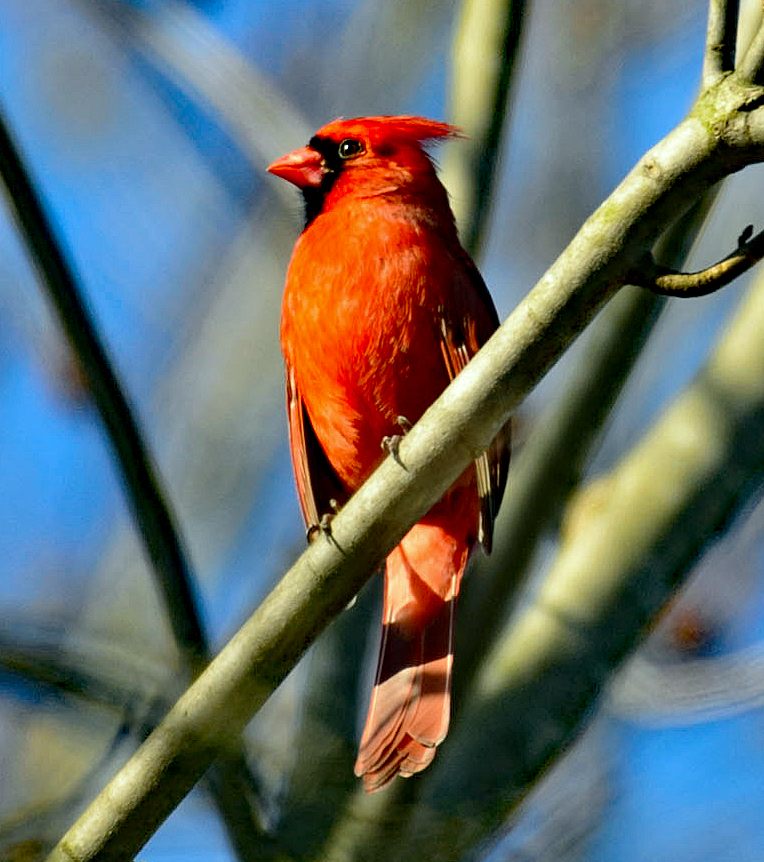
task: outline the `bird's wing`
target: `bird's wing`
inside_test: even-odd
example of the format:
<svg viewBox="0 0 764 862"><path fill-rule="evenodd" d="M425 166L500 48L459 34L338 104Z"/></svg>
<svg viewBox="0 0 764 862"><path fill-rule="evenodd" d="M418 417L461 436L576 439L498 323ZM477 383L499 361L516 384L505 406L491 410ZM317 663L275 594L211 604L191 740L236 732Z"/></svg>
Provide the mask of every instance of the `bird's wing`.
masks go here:
<svg viewBox="0 0 764 862"><path fill-rule="evenodd" d="M331 513L346 502L348 494L330 463L317 438L297 385L292 367L286 366L286 396L288 416L290 448L300 505L310 539L313 529L319 525L323 515Z"/></svg>
<svg viewBox="0 0 764 862"><path fill-rule="evenodd" d="M469 276L471 290L465 295L468 299L463 308L444 310L440 320L440 338L441 348L449 376L452 380L467 364L499 324L498 316L489 293L478 271L467 257L467 272ZM475 460L476 483L481 504L478 538L486 553L490 553L492 545L493 525L499 510L506 483L510 454L511 424L508 420L485 452Z"/></svg>

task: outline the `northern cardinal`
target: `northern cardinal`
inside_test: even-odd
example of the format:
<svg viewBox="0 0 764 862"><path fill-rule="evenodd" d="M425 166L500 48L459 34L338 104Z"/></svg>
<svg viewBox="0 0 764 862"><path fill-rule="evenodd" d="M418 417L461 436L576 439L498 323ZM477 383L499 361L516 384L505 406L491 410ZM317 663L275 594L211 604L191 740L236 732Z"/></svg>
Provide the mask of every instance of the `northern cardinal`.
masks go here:
<svg viewBox="0 0 764 862"><path fill-rule="evenodd" d="M499 325L497 314L481 275L460 244L446 192L422 143L456 134L457 128L414 116L383 116L333 121L319 130L306 146L275 161L267 170L299 187L304 197L306 225L295 246L287 272L281 322L291 454L302 511L311 536L326 515L344 503L374 470L396 438L415 422ZM355 768L368 792L382 787L396 775L409 776L428 766L449 725L455 606L463 573L476 542L490 552L493 523L502 497L509 460L509 425L386 558L382 637L375 684Z"/></svg>

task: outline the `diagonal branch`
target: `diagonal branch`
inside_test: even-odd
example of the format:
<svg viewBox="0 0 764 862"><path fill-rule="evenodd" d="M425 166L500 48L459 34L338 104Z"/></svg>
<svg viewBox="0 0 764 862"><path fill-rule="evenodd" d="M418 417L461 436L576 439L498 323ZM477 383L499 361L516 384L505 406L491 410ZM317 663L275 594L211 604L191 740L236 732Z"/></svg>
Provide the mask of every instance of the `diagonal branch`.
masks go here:
<svg viewBox="0 0 764 862"><path fill-rule="evenodd" d="M431 508L471 461L486 449L509 415L625 280L629 271L686 202L695 199L729 173L764 158L764 108L746 110L745 122L737 122L754 94L728 76L720 82L718 92L706 91L703 118L692 115L645 155L613 193L585 223L573 241L503 325L400 443L399 456L406 469L388 457L332 521L331 541L314 541L231 641L175 705L168 716L66 834L50 857L51 862L130 860L218 754L228 746L329 620L343 609L405 532Z"/></svg>
<svg viewBox="0 0 764 862"><path fill-rule="evenodd" d="M475 696L454 728L447 750L434 762L422 800L398 844L385 855L389 860L411 859L433 847L446 849L441 859L456 860L501 825L538 776L578 733L611 673L648 628L661 606L671 599L697 559L749 502L761 496L764 465L764 277L760 277L744 298L722 338L697 377L614 470L577 494L560 550L540 588L487 660L476 681Z"/></svg>
<svg viewBox="0 0 764 862"><path fill-rule="evenodd" d="M506 490L492 554L473 575L469 587L461 597L457 633L453 726L468 708L473 695L467 689L475 680L477 667L501 634L502 625L525 578L538 543L559 517L565 501L579 480L586 459L627 377L666 302L663 298L635 287L621 291L598 316L584 355L564 391L534 425L534 430L513 458L511 481ZM382 794L368 796L359 787L324 848L326 858L332 858L337 846L357 862L392 857L390 823L399 824L394 834L401 834L434 777L427 771L414 782L396 782ZM679 263L687 254L719 190L717 185L669 229L659 242L660 256ZM460 781L471 781L470 773L483 771L484 758L465 766Z"/></svg>
<svg viewBox="0 0 764 862"><path fill-rule="evenodd" d="M656 294L679 297L701 297L712 293L725 286L749 269L764 257L764 230L752 238L753 228L750 224L739 237L737 249L717 263L703 270L693 273L684 273L659 265L648 251L629 275L629 279L632 284L646 288Z"/></svg>
<svg viewBox="0 0 764 862"><path fill-rule="evenodd" d="M710 0L709 7L705 50L702 74L703 87L714 86L723 75L734 70L739 4L738 0Z"/></svg>
<svg viewBox="0 0 764 862"><path fill-rule="evenodd" d="M158 477L133 413L119 385L113 367L81 296L78 280L63 248L53 233L42 202L34 187L3 118L0 115L0 175L5 186L10 207L29 248L45 288L84 375L111 442L133 512L163 595L175 638L187 664L197 671L208 657L208 648L201 624L192 576L185 551Z"/></svg>

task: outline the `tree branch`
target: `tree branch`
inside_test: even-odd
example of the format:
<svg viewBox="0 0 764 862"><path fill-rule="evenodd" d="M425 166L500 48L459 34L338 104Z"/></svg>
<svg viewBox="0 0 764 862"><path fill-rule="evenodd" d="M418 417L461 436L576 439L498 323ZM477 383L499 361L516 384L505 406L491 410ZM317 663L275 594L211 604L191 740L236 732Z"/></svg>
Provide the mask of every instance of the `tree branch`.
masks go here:
<svg viewBox="0 0 764 862"><path fill-rule="evenodd" d="M743 80L758 85L764 85L764 21L763 19L752 42L739 65L738 73Z"/></svg>
<svg viewBox="0 0 764 862"><path fill-rule="evenodd" d="M453 723L469 708L471 687L480 664L497 642L513 600L523 583L539 541L559 518L563 505L580 480L583 465L610 411L665 304L665 299L635 287L621 291L598 316L584 354L565 390L534 424L533 432L513 457L511 479L504 496L492 554L471 577L469 585L460 598L459 623L456 630ZM426 792L433 775L427 771L414 782L394 782L392 787L371 798L358 788L327 842L325 858L335 858L340 846L345 857L359 862L390 856L390 823L397 823L399 834ZM685 258L720 188L716 186L671 227L659 242L660 256L678 263ZM469 773L483 770L483 758L463 768ZM462 780L475 780L466 774Z"/></svg>
<svg viewBox="0 0 764 862"><path fill-rule="evenodd" d="M29 248L43 285L54 307L101 416L116 457L128 498L161 589L175 638L187 664L197 671L208 656L207 640L202 630L191 573L175 522L133 413L120 387L109 358L82 299L78 280L63 248L54 235L40 198L33 186L4 120L0 114L0 172L11 210Z"/></svg>
<svg viewBox="0 0 764 862"><path fill-rule="evenodd" d="M179 687L176 680L174 688L171 679L174 674L169 669L144 660L139 661L129 650L111 642L83 635L73 644L65 642L63 624L41 626L22 619L6 619L0 627L0 668L26 678L34 685L48 686L57 691L86 698L90 702L130 715L130 730L137 735L147 735L166 711Z"/></svg>
<svg viewBox="0 0 764 862"><path fill-rule="evenodd" d="M577 734L612 671L641 637L662 605L671 598L695 561L752 496L760 495L764 455L764 277L758 278L714 352L689 388L676 399L659 421L617 468L577 495L560 550L535 599L513 624L504 640L488 658L475 683L475 697L452 731L449 744L436 760L425 793L397 847L390 850L386 859L408 859L435 847L445 852L438 858L459 860L468 848L500 826L538 776ZM470 768L477 759L483 769Z"/></svg>
<svg viewBox="0 0 764 862"><path fill-rule="evenodd" d="M705 51L703 63L702 78L703 87L714 86L724 74L734 70L739 0L710 0L709 5Z"/></svg>
<svg viewBox="0 0 764 862"><path fill-rule="evenodd" d="M147 12L142 7L125 4L116 0L100 0L96 10L118 33L120 39L128 44L191 98L205 102L214 110L216 119L224 124L245 155L258 172L279 154L284 140L309 140L313 128L270 80L251 64L232 42L225 39L193 5L170 0ZM279 183L271 187L288 211L294 210L294 199L287 184Z"/></svg>
<svg viewBox="0 0 764 862"><path fill-rule="evenodd" d="M54 307L78 364L84 374L116 458L128 502L139 529L188 679L193 679L209 661L211 654L201 621L193 576L179 532L136 419L119 384L111 362L86 308L74 269L52 229L41 200L31 180L0 112L0 174L11 210L28 246L44 287ZM219 767L223 777L219 784L237 787L237 793L214 794L232 840L242 852L242 858L250 858L259 836L254 810L244 811L241 801L251 798L254 781L240 747L238 752L230 751Z"/></svg>
<svg viewBox="0 0 764 862"><path fill-rule="evenodd" d="M750 106L763 93L742 87L729 75L712 91L705 91L702 117L693 114L650 151L584 225L574 239L528 296L401 442L399 455L406 469L389 456L332 521L332 539L313 542L243 627L171 710L168 716L62 839L50 858L54 862L130 859L219 753L226 748L330 619L342 610L411 525L429 510L471 461L487 447L510 413L626 279L629 270L686 201L695 199L727 174L764 158L764 111Z"/></svg>
<svg viewBox="0 0 764 862"><path fill-rule="evenodd" d="M521 41L526 5L525 0L467 0L462 4L454 40L449 120L465 131L466 138L449 145L444 158L443 180L451 195L452 203L463 244L473 257L480 256L486 219L489 213L489 203L505 121L508 97Z"/></svg>
<svg viewBox="0 0 764 862"><path fill-rule="evenodd" d="M630 272L629 279L632 284L646 288L656 294L679 297L698 297L708 295L725 286L749 269L764 257L764 230L752 238L753 227L749 225L739 237L737 249L717 263L703 270L693 273L684 273L657 264L650 252L646 253L638 265Z"/></svg>

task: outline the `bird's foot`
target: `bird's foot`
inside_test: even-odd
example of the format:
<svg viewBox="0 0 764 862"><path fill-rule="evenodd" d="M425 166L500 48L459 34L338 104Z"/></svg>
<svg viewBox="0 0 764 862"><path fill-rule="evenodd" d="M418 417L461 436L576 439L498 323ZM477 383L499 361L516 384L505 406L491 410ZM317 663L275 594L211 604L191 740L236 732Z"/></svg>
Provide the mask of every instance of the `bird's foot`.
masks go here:
<svg viewBox="0 0 764 862"><path fill-rule="evenodd" d="M404 467L399 454L399 447L404 435L411 429L412 425L406 417L402 416L397 416L396 421L403 433L383 437L381 441L381 447L387 451L401 467Z"/></svg>
<svg viewBox="0 0 764 862"><path fill-rule="evenodd" d="M306 540L310 543L320 534L324 534L327 538L331 538L332 533L331 526L331 522L336 514L339 510L339 506L336 500L333 498L328 501L334 512L327 512L322 515L318 523L310 524L306 531Z"/></svg>

